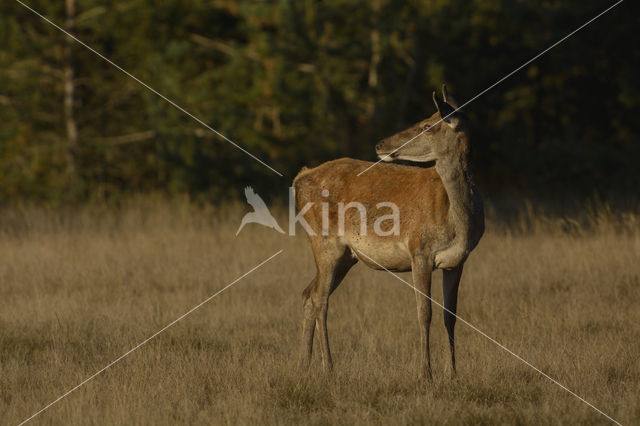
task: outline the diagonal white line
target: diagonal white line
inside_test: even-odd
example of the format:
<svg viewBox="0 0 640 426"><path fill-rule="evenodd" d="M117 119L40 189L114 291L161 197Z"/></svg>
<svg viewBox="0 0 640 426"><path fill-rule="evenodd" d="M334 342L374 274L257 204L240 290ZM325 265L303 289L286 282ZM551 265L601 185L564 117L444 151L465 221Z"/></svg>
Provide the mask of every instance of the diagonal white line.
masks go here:
<svg viewBox="0 0 640 426"><path fill-rule="evenodd" d="M594 17L559 40L500 79L487 88L482 91L445 116L432 125L416 135L391 152L381 158L364 170L356 175L359 176L386 159L403 147L411 142L421 135L428 131L433 127L449 117L492 89L513 75L569 38L599 18L624 1L625 0L618 0L618 1Z"/></svg>
<svg viewBox="0 0 640 426"><path fill-rule="evenodd" d="M186 110L175 102L162 94L138 78L115 63L85 43L32 8L19 0L14 0L63 33L107 62L138 83L164 100L177 109L190 117L205 127L249 156L281 177L283 177L282 174L236 143L209 125L193 114Z"/></svg>
<svg viewBox="0 0 640 426"><path fill-rule="evenodd" d="M120 361L178 322L211 300L244 278L277 256L283 252L282 249L277 252L236 279L214 294L210 296L203 301L196 305L152 335L144 340L116 359L66 392L62 395L48 404L20 423L18 426L25 424L43 412L63 399L76 390L102 373L106 370Z"/></svg>
<svg viewBox="0 0 640 426"><path fill-rule="evenodd" d="M455 316L459 320L495 344L499 347L543 376L569 393L599 413L614 423L621 426L621 423L617 421L571 390L517 354L512 351L508 348L476 327L472 324L445 307L437 301L433 299L420 290L380 264L376 261L359 250L357 250L359 254L365 257L387 272L388 272L403 283L411 288L447 312Z"/></svg>

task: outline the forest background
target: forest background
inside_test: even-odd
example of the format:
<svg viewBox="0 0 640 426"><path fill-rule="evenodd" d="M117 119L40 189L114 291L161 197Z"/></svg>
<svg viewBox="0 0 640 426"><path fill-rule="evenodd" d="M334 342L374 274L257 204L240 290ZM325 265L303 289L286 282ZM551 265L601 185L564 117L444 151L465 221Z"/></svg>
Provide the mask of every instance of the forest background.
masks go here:
<svg viewBox="0 0 640 426"><path fill-rule="evenodd" d="M152 193L210 203L241 197L243 186L250 185L267 197L283 198L298 169L344 155L373 161L375 142L435 112L430 93L445 82L458 103L462 104L612 4L594 0L536 1L477 0L469 1L323 1L129 0L125 1L69 0L56 2L32 0L29 5L283 174L283 179L60 32L15 1L1 2L0 12L0 205L26 200L60 203L119 200L131 194ZM640 123L640 38L638 4L625 2L464 108L473 126L475 168L483 191L497 198L514 194L549 200L564 198L635 199L637 193Z"/></svg>

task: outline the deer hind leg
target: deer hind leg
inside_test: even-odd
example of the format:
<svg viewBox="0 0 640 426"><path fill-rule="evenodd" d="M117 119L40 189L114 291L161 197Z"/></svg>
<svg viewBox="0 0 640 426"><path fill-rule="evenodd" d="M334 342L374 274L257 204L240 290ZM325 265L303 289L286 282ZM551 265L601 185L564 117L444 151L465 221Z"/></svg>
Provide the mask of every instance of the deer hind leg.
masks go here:
<svg viewBox="0 0 640 426"><path fill-rule="evenodd" d="M303 306L302 338L301 358L300 363L301 367L306 367L310 364L316 319L315 309L311 300L311 293L317 285L318 275L317 275L305 289L302 294Z"/></svg>
<svg viewBox="0 0 640 426"><path fill-rule="evenodd" d="M443 284L444 314L444 323L448 334L451 358L450 361L450 370L451 378L455 377L456 370L455 361L455 353L454 330L456 321L457 303L458 289L463 268L463 264L461 264L455 268L448 270L443 270Z"/></svg>
<svg viewBox="0 0 640 426"><path fill-rule="evenodd" d="M415 257L412 262L412 275L416 298L418 318L421 334L421 376L428 379L432 378L430 359L429 334L432 315L431 296L431 287L432 263L423 257Z"/></svg>
<svg viewBox="0 0 640 426"><path fill-rule="evenodd" d="M314 331L314 325L317 325L321 345L324 370L330 371L333 366L328 337L327 324L328 299L330 295L340 284L349 270L356 262L347 248L343 247L339 250L324 250L316 252L317 273L315 278L303 292L303 347L302 366L308 366L311 359Z"/></svg>

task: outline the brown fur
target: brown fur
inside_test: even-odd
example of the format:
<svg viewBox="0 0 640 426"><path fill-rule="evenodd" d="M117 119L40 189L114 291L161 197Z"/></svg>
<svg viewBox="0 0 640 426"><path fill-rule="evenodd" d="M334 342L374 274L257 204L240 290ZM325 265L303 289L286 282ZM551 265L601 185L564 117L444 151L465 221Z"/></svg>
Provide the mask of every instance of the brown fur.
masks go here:
<svg viewBox="0 0 640 426"><path fill-rule="evenodd" d="M338 219L338 202L358 201L365 205L367 212L367 233L370 238L376 238L390 242L407 239L411 248L415 249L421 245L421 241L436 233L445 224L449 207L449 200L441 179L433 167L424 168L393 164L377 164L375 173L365 173L357 178L357 174L369 167L373 163L347 158L342 158L325 163L313 169L303 169L295 178L293 184L296 195L296 206L299 211L308 203L315 203L304 217L317 235L322 232L321 202L329 203L329 235L336 236ZM400 208L400 236L377 236L373 229L373 225L379 216L391 213L388 208L375 208L378 202L393 202ZM346 234L352 229L359 231L360 216L356 209L348 209L346 213ZM362 188L376 189L365 195L361 192ZM321 192L324 188L329 191L329 197L322 197ZM381 228L387 230L384 225L391 225L388 220ZM366 259L360 259L371 265ZM380 269L373 264L374 269Z"/></svg>

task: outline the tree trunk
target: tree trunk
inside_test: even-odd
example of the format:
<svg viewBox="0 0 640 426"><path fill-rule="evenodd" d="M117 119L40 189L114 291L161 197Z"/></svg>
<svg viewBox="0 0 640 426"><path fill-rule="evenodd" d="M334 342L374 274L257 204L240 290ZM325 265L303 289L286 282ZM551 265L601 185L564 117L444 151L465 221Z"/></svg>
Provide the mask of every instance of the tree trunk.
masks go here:
<svg viewBox="0 0 640 426"><path fill-rule="evenodd" d="M74 96L75 88L73 58L73 40L67 36L65 48L64 83L64 107L65 119L68 143L67 150L67 175L69 184L74 185L77 181L78 134L76 121L74 113ZM65 0L65 7L66 15L65 28L68 32L73 34L75 23L75 0Z"/></svg>

